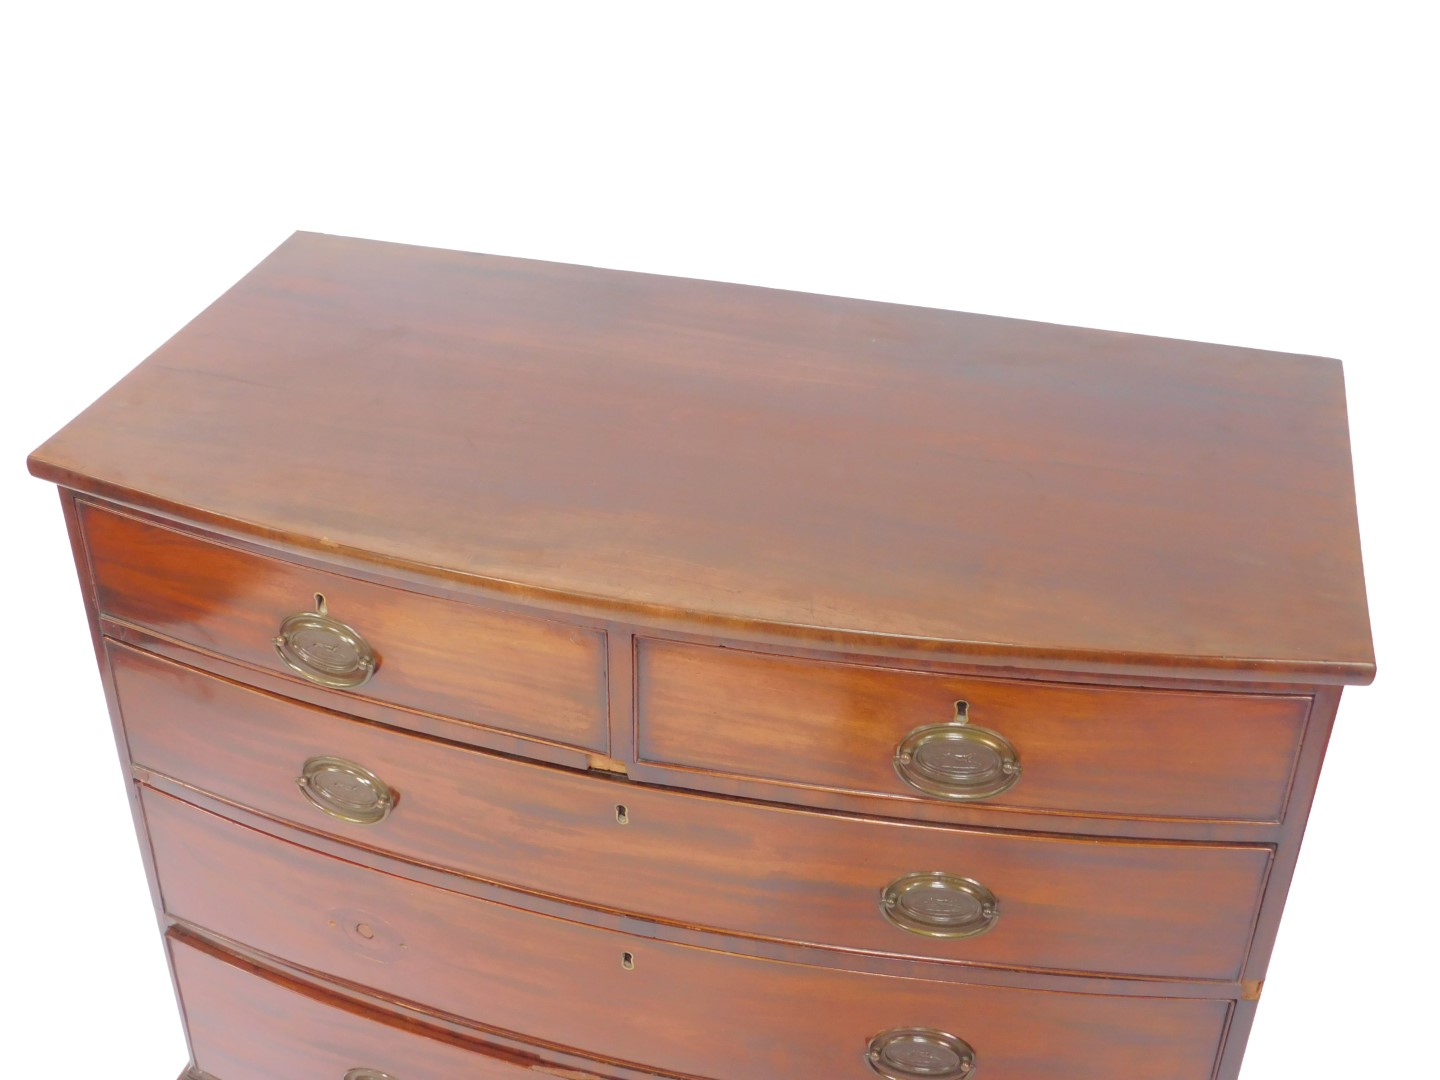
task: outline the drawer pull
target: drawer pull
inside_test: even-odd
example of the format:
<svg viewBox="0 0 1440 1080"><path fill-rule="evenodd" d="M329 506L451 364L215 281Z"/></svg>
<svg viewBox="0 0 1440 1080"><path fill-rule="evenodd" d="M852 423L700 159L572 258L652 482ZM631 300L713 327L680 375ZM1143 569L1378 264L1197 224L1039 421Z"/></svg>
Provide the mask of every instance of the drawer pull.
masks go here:
<svg viewBox="0 0 1440 1080"><path fill-rule="evenodd" d="M294 614L283 620L274 641L276 652L288 667L312 682L332 689L352 689L367 683L379 665L372 648L356 630L328 615L324 596L316 593L316 610Z"/></svg>
<svg viewBox="0 0 1440 1080"><path fill-rule="evenodd" d="M887 1080L913 1080L918 1077L930 1080L952 1080L968 1076L974 1071L976 1056L972 1047L962 1039L936 1030L920 1028L900 1028L883 1032L870 1040L866 1059L872 1071Z"/></svg>
<svg viewBox="0 0 1440 1080"><path fill-rule="evenodd" d="M344 1076L343 1080L397 1080L392 1075L379 1070L368 1068L356 1068L348 1071Z"/></svg>
<svg viewBox="0 0 1440 1080"><path fill-rule="evenodd" d="M334 818L358 824L374 824L384 819L394 807L396 798L391 788L373 773L358 764L333 756L316 756L306 761L296 782L302 793L314 806Z"/></svg>
<svg viewBox="0 0 1440 1080"><path fill-rule="evenodd" d="M975 800L989 798L1008 790L1020 779L1021 767L1015 747L1002 734L968 723L968 705L957 701L955 721L925 725L909 733L896 748L894 759L895 769L902 780L913 788L927 795L956 800Z"/></svg>
<svg viewBox="0 0 1440 1080"><path fill-rule="evenodd" d="M898 928L917 935L938 938L960 938L977 936L993 928L999 917L997 897L987 888L974 880L942 872L926 872L906 875L891 883L881 894L880 909L885 918Z"/></svg>

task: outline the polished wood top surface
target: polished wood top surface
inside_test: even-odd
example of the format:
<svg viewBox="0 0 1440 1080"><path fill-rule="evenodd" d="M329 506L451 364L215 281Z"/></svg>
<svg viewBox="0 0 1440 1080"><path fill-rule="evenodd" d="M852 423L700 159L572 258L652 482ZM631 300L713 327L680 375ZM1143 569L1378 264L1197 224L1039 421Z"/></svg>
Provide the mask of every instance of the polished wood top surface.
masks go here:
<svg viewBox="0 0 1440 1080"><path fill-rule="evenodd" d="M1336 361L936 310L299 233L30 458L35 474L74 488L282 544L417 570L548 606L852 649L883 646L1046 670L1311 682L1367 682L1373 674L1340 366Z"/></svg>

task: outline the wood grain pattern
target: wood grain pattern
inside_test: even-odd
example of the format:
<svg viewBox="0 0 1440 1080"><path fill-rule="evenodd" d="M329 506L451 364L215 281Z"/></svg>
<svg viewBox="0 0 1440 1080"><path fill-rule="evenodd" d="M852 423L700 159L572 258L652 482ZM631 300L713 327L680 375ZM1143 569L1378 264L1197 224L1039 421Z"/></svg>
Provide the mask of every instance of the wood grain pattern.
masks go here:
<svg viewBox="0 0 1440 1080"><path fill-rule="evenodd" d="M983 1069L999 1080L1209 1080L1231 1004L1224 1000L1108 997L888 978L781 963L663 943L552 919L395 878L280 842L148 790L143 796L169 913L295 964L364 986L383 986L386 995L534 1038L581 1046L596 1055L716 1080L753 1080L757 1077L867 1077L862 1054L871 1036L899 1025L952 1030L976 1046Z"/></svg>
<svg viewBox="0 0 1440 1080"><path fill-rule="evenodd" d="M1374 677L1339 364L1334 361L775 291L299 234L30 458L31 472L60 483L120 753L134 758L132 798L156 902L211 1080L340 1077L355 1039L411 1080L535 1073L567 1076L865 1080L868 1036L903 1024L952 1030L977 1046L982 1080L1236 1080L1343 684ZM894 774L894 745L915 727L949 721L956 700L1020 748L1021 783L986 802L954 804L915 793ZM945 942L902 934L879 916L880 887L924 869L978 878L1000 895L1000 925L983 937ZM377 647L380 674L358 691L320 690L281 665L270 645L282 617L312 607L316 593ZM343 825L309 807L293 786L301 761L328 752L371 766L399 791L397 810L377 826Z"/></svg>
<svg viewBox="0 0 1440 1080"><path fill-rule="evenodd" d="M339 1080L356 1067L378 1069L400 1080L517 1080L561 1077L565 1080L607 1080L614 1073L578 1069L455 1037L447 1032L409 1025L374 1008L367 1009L245 962L181 935L173 935L167 943L181 990L196 1067L217 1080Z"/></svg>
<svg viewBox="0 0 1440 1080"><path fill-rule="evenodd" d="M235 660L114 619L99 617L98 627L106 639L274 694L333 710L341 710L353 717L454 742L477 746L499 752L581 769L586 769L595 752L494 729L402 706L382 702L331 689Z"/></svg>
<svg viewBox="0 0 1440 1080"><path fill-rule="evenodd" d="M893 764L895 748L907 733L922 725L952 721L957 700L968 701L970 724L996 730L1016 745L1023 768L1020 781L1007 792L964 807L967 814L983 807L999 816L1077 814L1267 822L1281 821L1310 704L1302 695L1247 695L1083 687L955 676L809 661L642 638L638 648L637 758L643 762L680 766L700 785L704 772L769 780L805 789L840 789L877 796L904 814L907 803L942 801L917 792L898 777Z"/></svg>
<svg viewBox="0 0 1440 1080"><path fill-rule="evenodd" d="M1367 682L1374 670L1355 513L1341 367L1329 360L842 299L302 234L297 235L30 458L35 474L75 488L301 547L408 567L510 595L634 620L673 619L739 636L766 631L852 648L902 645L919 653L1073 670L1332 682Z"/></svg>
<svg viewBox="0 0 1440 1080"><path fill-rule="evenodd" d="M80 511L102 614L289 676L272 643L280 622L289 615L314 609L316 592L325 595L331 614L362 632L379 656L379 667L371 682L343 696L359 696L441 714L467 722L604 752L608 747L604 633L545 620L525 618L394 589L247 553L85 504Z"/></svg>
<svg viewBox="0 0 1440 1080"><path fill-rule="evenodd" d="M141 766L265 814L360 845L535 892L651 919L781 940L970 963L1169 977L1238 979L1270 861L1269 848L1073 840L916 825L798 811L653 789L515 761L403 735L275 698L112 645L110 656L134 760ZM984 936L960 940L924 938L898 930L881 917L877 903L882 888L905 874L936 869L979 880L1001 897L1001 922ZM370 767L399 794L394 813L375 825L348 824L317 811L298 793L294 780L308 756L333 754Z"/></svg>

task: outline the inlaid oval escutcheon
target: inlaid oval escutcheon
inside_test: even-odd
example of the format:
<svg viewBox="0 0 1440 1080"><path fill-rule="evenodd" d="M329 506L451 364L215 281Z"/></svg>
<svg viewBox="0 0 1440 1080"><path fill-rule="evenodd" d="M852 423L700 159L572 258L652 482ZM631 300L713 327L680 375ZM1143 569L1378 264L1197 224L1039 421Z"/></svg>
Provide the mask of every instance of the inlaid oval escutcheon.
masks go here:
<svg viewBox="0 0 1440 1080"><path fill-rule="evenodd" d="M344 1076L343 1080L398 1080L394 1076L385 1072L370 1068L356 1068L348 1071Z"/></svg>
<svg viewBox="0 0 1440 1080"><path fill-rule="evenodd" d="M899 1028L884 1032L871 1039L867 1050L866 1061L873 1072L887 1080L914 1080L919 1077L928 1080L952 1080L971 1076L975 1069L976 1055L972 1047L962 1039L940 1031L922 1028Z"/></svg>
<svg viewBox="0 0 1440 1080"><path fill-rule="evenodd" d="M374 824L384 819L394 807L397 798L392 789L371 771L356 763L332 756L316 756L306 761L296 782L301 792L316 808L337 819L359 824Z"/></svg>
<svg viewBox="0 0 1440 1080"><path fill-rule="evenodd" d="M1004 793L1020 779L1021 768L1016 749L1005 737L991 730L962 723L947 722L926 725L912 731L895 749L894 766L901 779L911 787L927 795L954 800L980 800Z"/></svg>
<svg viewBox="0 0 1440 1080"><path fill-rule="evenodd" d="M353 689L368 682L379 665L371 647L358 631L320 611L295 613L284 619L274 640L274 647L281 660L291 669L310 681L331 689Z"/></svg>
<svg viewBox="0 0 1440 1080"><path fill-rule="evenodd" d="M368 911L356 908L337 908L328 913L328 925L343 935L347 948L356 953L384 963L398 962L407 955L407 947L398 929L383 917Z"/></svg>
<svg viewBox="0 0 1440 1080"><path fill-rule="evenodd" d="M961 938L979 935L993 928L999 919L999 905L996 897L988 888L972 879L942 872L911 873L894 881L882 893L879 907L886 919L898 928L917 935L940 938Z"/></svg>

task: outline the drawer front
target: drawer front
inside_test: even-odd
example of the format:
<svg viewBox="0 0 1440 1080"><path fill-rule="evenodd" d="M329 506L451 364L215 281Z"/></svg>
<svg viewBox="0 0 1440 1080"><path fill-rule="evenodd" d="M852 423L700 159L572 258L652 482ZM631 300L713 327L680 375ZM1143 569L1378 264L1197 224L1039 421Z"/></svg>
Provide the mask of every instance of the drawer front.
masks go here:
<svg viewBox="0 0 1440 1080"><path fill-rule="evenodd" d="M301 679L282 659L275 643L285 619L324 606L328 616L359 633L378 660L372 677L357 687L338 691L498 729L601 752L608 748L603 633L408 592L249 553L82 503L82 521L101 613L215 653ZM334 651L338 642L321 636L319 644Z"/></svg>
<svg viewBox="0 0 1440 1080"><path fill-rule="evenodd" d="M398 878L296 847L146 789L142 796L166 907L172 915L305 968L374 989L385 996L602 1057L719 1080L752 1080L757 1077L871 1077L864 1055L872 1040L897 1029L934 1030L961 1037L975 1049L981 1076L1003 1080L1208 1080L1231 1003L1211 999L1131 998L970 985L823 969L671 944L554 919Z"/></svg>
<svg viewBox="0 0 1440 1080"><path fill-rule="evenodd" d="M884 798L1076 815L1276 823L1282 819L1310 703L1309 697L1101 688L965 677L797 659L657 640L641 640L638 649L638 759L643 762L810 789L839 790ZM957 701L966 705L961 724Z"/></svg>
<svg viewBox="0 0 1440 1080"><path fill-rule="evenodd" d="M263 814L402 857L537 892L680 924L817 945L982 964L1193 978L1237 979L1244 962L1270 859L1270 849L1258 846L1091 841L920 825L788 809L638 786L500 757L356 721L224 681L113 643L109 653L132 756L139 765ZM318 808L295 781L315 757L339 759L378 777L394 804L378 821L354 822Z"/></svg>
<svg viewBox="0 0 1440 1080"><path fill-rule="evenodd" d="M572 1077L576 1080L602 1080L601 1074L556 1066L514 1051L472 1043L445 1032L421 1027L254 966L200 941L171 933L169 945L196 1067L217 1080L355 1080L378 1073L396 1080L517 1080L538 1075Z"/></svg>

